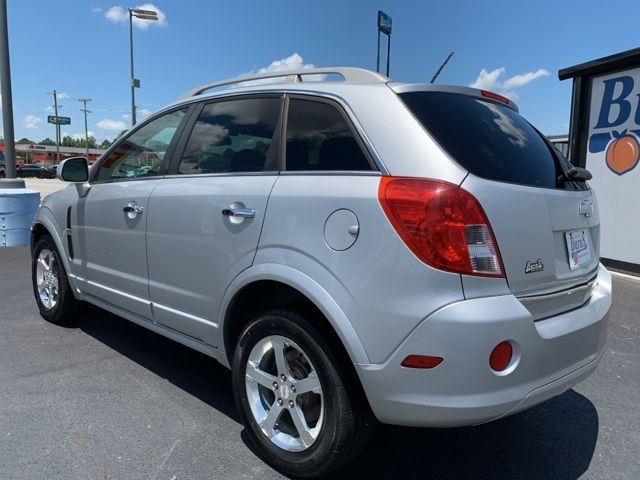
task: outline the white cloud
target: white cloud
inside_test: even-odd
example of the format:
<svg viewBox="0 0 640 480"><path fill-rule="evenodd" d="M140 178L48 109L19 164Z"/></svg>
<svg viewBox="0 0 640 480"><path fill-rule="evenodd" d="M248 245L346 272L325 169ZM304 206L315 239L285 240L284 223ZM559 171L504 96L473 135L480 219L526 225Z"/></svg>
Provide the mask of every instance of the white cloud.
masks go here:
<svg viewBox="0 0 640 480"><path fill-rule="evenodd" d="M30 114L24 118L24 124L25 128L34 129L38 128L38 125L44 121L40 118Z"/></svg>
<svg viewBox="0 0 640 480"><path fill-rule="evenodd" d="M136 113L137 111L137 118L138 120L143 119L149 116L152 112L151 110L144 108L137 108ZM131 113L125 113L121 115L121 118L128 121L131 117Z"/></svg>
<svg viewBox="0 0 640 480"><path fill-rule="evenodd" d="M521 87L541 77L550 75L549 71L542 69L538 69L538 70L521 74L516 75L505 80L502 85L503 89L508 91L517 88Z"/></svg>
<svg viewBox="0 0 640 480"><path fill-rule="evenodd" d="M127 19L128 12L124 8L120 6L114 6L110 8L105 12L105 18L115 23L124 23Z"/></svg>
<svg viewBox="0 0 640 480"><path fill-rule="evenodd" d="M126 128L126 124L120 120L104 119L95 124L100 128L106 130L120 131Z"/></svg>
<svg viewBox="0 0 640 480"><path fill-rule="evenodd" d="M316 65L304 63L303 57L296 52L288 57L273 61L272 63L265 67L245 73L244 75L261 74L263 73L305 69L314 68ZM262 80L248 81L240 83L239 86L250 86L260 84L278 83L281 79L268 79L266 80ZM322 80L325 75L317 75L316 81Z"/></svg>
<svg viewBox="0 0 640 480"><path fill-rule="evenodd" d="M75 133L70 136L74 139L85 139L85 134L83 133ZM96 136L94 132L89 130L88 132L88 136L91 137L91 136L95 137Z"/></svg>
<svg viewBox="0 0 640 480"><path fill-rule="evenodd" d="M490 71L483 68L480 72L478 76L469 86L475 88L488 90L500 93L513 101L520 97L514 90L524 86L541 77L549 76L549 72L545 69L538 69L538 70L515 75L502 81L501 77L506 71L505 67L500 67Z"/></svg>
<svg viewBox="0 0 640 480"><path fill-rule="evenodd" d="M57 95L58 100L65 99L71 98L70 97L66 92L62 91L57 91L56 97Z"/></svg>
<svg viewBox="0 0 640 480"><path fill-rule="evenodd" d="M500 67L489 72L483 68L474 82L472 82L469 86L473 88L483 89L490 90L497 90L499 85L499 78L505 71L505 67Z"/></svg>
<svg viewBox="0 0 640 480"><path fill-rule="evenodd" d="M164 12L152 3L146 3L133 7L136 9L156 11L158 19L157 21L146 20L134 17L132 18L133 25L142 30L146 30L152 25L163 27L167 26L166 15ZM129 13L127 9L120 6L111 6L105 13L105 17L106 19L115 23L124 23L128 22Z"/></svg>
<svg viewBox="0 0 640 480"><path fill-rule="evenodd" d="M288 57L278 60L272 62L269 66L259 69L256 73L262 73L282 71L291 70L297 70L307 68L314 68L314 64L305 64L303 58L296 52Z"/></svg>
<svg viewBox="0 0 640 480"><path fill-rule="evenodd" d="M52 112L54 111L54 107L52 106L46 106L44 109L45 112Z"/></svg>

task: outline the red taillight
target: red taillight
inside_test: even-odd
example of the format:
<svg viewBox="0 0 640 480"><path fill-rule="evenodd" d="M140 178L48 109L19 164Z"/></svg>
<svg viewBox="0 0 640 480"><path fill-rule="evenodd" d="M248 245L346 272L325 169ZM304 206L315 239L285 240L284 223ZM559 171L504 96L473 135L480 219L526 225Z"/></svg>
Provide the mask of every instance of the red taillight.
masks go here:
<svg viewBox="0 0 640 480"><path fill-rule="evenodd" d="M430 369L435 367L439 365L443 360L443 358L434 356L418 355L409 355L402 361L401 366L408 368L413 368Z"/></svg>
<svg viewBox="0 0 640 480"><path fill-rule="evenodd" d="M498 344L492 351L489 358L489 362L490 366L494 371L499 372L505 370L510 363L512 358L513 353L513 349L510 343L505 341Z"/></svg>
<svg viewBox="0 0 640 480"><path fill-rule="evenodd" d="M386 176L381 179L378 195L382 207L391 224L407 246L418 258L432 267L463 274L504 277L497 245L485 214L476 199L469 193L456 185L440 181Z"/></svg>
<svg viewBox="0 0 640 480"><path fill-rule="evenodd" d="M489 98L500 102L505 104L509 104L509 99L506 97L490 91L485 90L481 90L481 95L487 98Z"/></svg>

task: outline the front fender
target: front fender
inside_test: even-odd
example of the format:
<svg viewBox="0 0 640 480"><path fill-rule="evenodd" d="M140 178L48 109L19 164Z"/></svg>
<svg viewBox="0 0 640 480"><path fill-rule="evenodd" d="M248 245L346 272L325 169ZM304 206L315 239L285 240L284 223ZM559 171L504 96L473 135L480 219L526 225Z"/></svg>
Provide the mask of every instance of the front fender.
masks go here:
<svg viewBox="0 0 640 480"><path fill-rule="evenodd" d="M287 265L270 263L260 263L245 270L234 279L227 289L222 300L218 322L221 332L224 332L224 324L228 309L235 295L245 286L256 281L265 280L277 281L287 285L301 292L319 309L328 320L341 340L352 362L358 364L366 364L370 362L365 350L355 330L343 311L335 301L320 285L307 275ZM221 335L222 353L227 351L224 335ZM220 355L220 361L229 367L227 355Z"/></svg>
<svg viewBox="0 0 640 480"><path fill-rule="evenodd" d="M59 224L53 212L47 206L41 206L37 212L31 230L30 246L32 253L35 246L35 228L38 224L44 227L52 238L60 255L70 286L75 297L80 297L76 282L76 277L71 272L69 260L69 254L66 243L59 234L60 228Z"/></svg>

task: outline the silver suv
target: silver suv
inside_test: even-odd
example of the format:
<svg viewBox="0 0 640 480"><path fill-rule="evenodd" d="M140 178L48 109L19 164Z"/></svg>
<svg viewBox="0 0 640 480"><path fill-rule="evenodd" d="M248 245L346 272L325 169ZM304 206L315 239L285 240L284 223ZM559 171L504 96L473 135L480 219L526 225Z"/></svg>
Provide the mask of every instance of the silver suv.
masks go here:
<svg viewBox="0 0 640 480"><path fill-rule="evenodd" d="M200 86L124 134L89 171L85 159L69 159L58 170L58 177L75 184L44 199L32 227L33 289L42 317L54 323L73 321L86 301L211 356L231 368L237 406L250 437L266 459L285 473L305 477L328 474L362 450L377 420L389 424L434 427L474 425L518 412L571 388L594 371L603 353L611 298L611 277L599 262L599 210L587 171L574 167L501 95L471 88L396 83L379 74L356 68L327 68L246 77Z"/></svg>

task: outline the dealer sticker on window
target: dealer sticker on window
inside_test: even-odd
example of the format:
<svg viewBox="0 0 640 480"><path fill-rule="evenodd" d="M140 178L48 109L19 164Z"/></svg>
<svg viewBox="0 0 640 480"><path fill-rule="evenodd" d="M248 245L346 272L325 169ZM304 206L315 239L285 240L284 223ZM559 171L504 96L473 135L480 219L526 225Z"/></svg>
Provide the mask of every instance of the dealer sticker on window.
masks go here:
<svg viewBox="0 0 640 480"><path fill-rule="evenodd" d="M585 230L577 230L564 233L567 246L570 270L572 271L591 262L591 256L587 239L587 234Z"/></svg>

